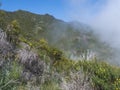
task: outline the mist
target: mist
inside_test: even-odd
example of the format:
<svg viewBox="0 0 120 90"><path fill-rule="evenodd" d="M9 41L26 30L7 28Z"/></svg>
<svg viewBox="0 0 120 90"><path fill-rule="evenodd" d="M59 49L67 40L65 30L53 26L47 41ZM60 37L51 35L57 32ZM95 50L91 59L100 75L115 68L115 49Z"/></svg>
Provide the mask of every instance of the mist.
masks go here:
<svg viewBox="0 0 120 90"><path fill-rule="evenodd" d="M85 23L89 25L93 28L95 32L99 34L102 40L107 42L112 46L116 48L120 48L120 0L95 0L97 1L93 0L70 0L69 5L68 5L71 11L69 12L68 12L70 16L73 20L77 20L81 22Z"/></svg>
<svg viewBox="0 0 120 90"><path fill-rule="evenodd" d="M94 20L90 22L92 22L90 25L94 27L97 33L98 32L101 36L101 38L111 44L113 47L120 48L120 11L119 13L120 7L120 0L111 0L107 1L106 6L104 6L104 8L92 19Z"/></svg>
<svg viewBox="0 0 120 90"><path fill-rule="evenodd" d="M67 3L69 11L68 9L68 11L69 17L70 15L71 20L76 20L83 23L87 24L93 28L94 32L98 34L101 40L107 43L116 50L114 51L115 55L116 56L114 56L112 61L114 62L118 62L120 64L119 58L120 58L120 28L120 0L69 0L65 0L70 3Z"/></svg>

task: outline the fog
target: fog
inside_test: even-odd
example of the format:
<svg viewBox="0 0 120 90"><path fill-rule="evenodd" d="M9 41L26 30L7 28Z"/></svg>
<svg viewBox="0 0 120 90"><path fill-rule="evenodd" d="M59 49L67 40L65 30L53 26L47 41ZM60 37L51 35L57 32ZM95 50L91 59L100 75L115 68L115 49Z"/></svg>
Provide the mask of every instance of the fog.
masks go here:
<svg viewBox="0 0 120 90"><path fill-rule="evenodd" d="M107 42L111 45L115 47L120 48L120 0L95 0L97 1L93 0L70 0L68 4L68 8L70 9L68 13L69 13L69 14L72 19L73 20L77 20L81 22L86 23L90 25L94 28L95 32L99 34L101 37L101 39Z"/></svg>

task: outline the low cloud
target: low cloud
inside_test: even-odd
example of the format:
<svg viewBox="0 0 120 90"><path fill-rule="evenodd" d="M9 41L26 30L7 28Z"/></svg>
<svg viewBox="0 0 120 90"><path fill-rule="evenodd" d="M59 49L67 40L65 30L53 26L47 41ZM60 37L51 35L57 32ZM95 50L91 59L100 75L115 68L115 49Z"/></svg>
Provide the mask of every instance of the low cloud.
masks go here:
<svg viewBox="0 0 120 90"><path fill-rule="evenodd" d="M68 0L70 1L66 0L69 2L68 5L70 10L68 10L69 12L68 11L70 18L71 16L71 20L77 20L81 22L86 23L92 26L97 33L100 34L101 38L105 41L109 42L112 46L117 47L117 48L120 47L120 0Z"/></svg>
<svg viewBox="0 0 120 90"><path fill-rule="evenodd" d="M106 4L102 10L98 13L97 14L93 19L91 22L92 22L91 24L99 34L101 34L103 40L107 41L108 42L113 46L119 48L120 48L120 0L108 0Z"/></svg>

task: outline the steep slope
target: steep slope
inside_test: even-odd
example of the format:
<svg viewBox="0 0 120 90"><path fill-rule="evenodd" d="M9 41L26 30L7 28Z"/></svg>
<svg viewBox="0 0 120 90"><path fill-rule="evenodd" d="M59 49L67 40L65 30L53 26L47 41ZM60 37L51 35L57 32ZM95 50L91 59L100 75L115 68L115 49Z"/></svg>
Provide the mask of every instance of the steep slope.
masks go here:
<svg viewBox="0 0 120 90"><path fill-rule="evenodd" d="M113 66L99 60L100 59L94 58L89 59L93 53L93 57L94 55L93 50L95 54L100 53L102 57L104 53L104 56L109 57L109 53L108 53L111 49L105 44L101 42L95 34L91 31L90 27L80 23L76 22L71 22L67 23L56 19L48 14L42 16L23 11L11 12L0 11L0 16L1 14L0 21L0 27L3 29L0 29L0 90L57 90L120 90L120 68L116 66ZM35 16L39 17L36 22L33 23L34 20L28 20ZM44 20L44 24L37 23L41 20ZM81 58L84 60L72 60L75 59L79 59ZM71 52L73 56L70 56ZM69 54L70 57L68 58ZM24 26L27 25L29 26Z"/></svg>
<svg viewBox="0 0 120 90"><path fill-rule="evenodd" d="M108 45L104 43L99 40L98 36L96 36L90 27L84 24L77 22L65 22L61 20L56 19L52 16L48 14L42 15L40 15L36 14L21 10L17 10L19 11L12 12L0 11L1 12L5 14L1 16L2 19L3 17L6 25L3 26L6 26L14 20L17 20L20 25L22 34L23 35L28 39L30 40L31 39L38 40L41 38L43 38L47 40L51 46L56 47L66 52L69 57L73 59L79 59L84 56L80 56L81 53L84 53L84 55L88 54L88 58L96 56L98 56L103 59L105 58L105 59L109 56L111 56L111 49ZM76 57L73 57L73 55L75 56L76 54ZM85 57L87 57L86 55Z"/></svg>
<svg viewBox="0 0 120 90"><path fill-rule="evenodd" d="M64 53L58 49L52 47L48 45L48 44L43 38L39 41L29 41L24 37L23 36L24 40L20 40L19 43L17 43L11 42L7 33L0 29L0 46L1 44L0 51L0 89L3 90L54 90L115 90L119 90L120 88L120 68L118 67L112 66L104 62L100 62L95 59L89 61L85 60L81 61L74 61L69 59L65 57ZM17 39L13 38L12 38L13 41Z"/></svg>

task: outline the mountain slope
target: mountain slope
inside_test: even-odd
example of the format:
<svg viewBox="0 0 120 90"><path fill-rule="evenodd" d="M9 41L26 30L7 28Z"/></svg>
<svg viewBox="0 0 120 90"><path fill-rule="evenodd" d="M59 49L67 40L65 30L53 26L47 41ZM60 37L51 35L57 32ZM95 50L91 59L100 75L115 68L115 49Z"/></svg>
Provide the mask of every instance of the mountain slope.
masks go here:
<svg viewBox="0 0 120 90"><path fill-rule="evenodd" d="M90 27L80 23L76 22L69 22L69 23L58 20L48 14L43 16L30 13L25 11L9 12L4 11L0 11L0 29L0 44L0 90L57 90L112 90L120 90L120 68L116 66L113 66L101 61L95 57L90 59L91 54L94 56L93 50L95 54L99 53L98 55L109 57L109 51L111 50L107 45L100 41L98 37L91 31ZM36 16L38 21L39 22L32 20L28 20ZM75 60L79 58L81 60ZM37 23L42 22L43 23Z"/></svg>
<svg viewBox="0 0 120 90"><path fill-rule="evenodd" d="M27 39L31 40L30 39L38 40L41 38L43 38L47 40L51 46L58 48L66 52L69 57L75 53L76 54L78 58L75 59L79 59L80 54L84 52L84 53L88 53L93 55L94 56L98 56L103 59L108 57L109 54L112 54L107 52L111 52L111 48L106 44L100 41L98 37L99 36L96 36L90 27L84 24L77 22L65 22L61 20L56 19L52 16L48 14L42 15L40 15L36 14L21 10L17 10L19 11L12 12L0 11L5 13L0 17L4 19L6 26L14 20L17 20L21 28L22 35L24 35ZM91 52L88 52L89 51Z"/></svg>

